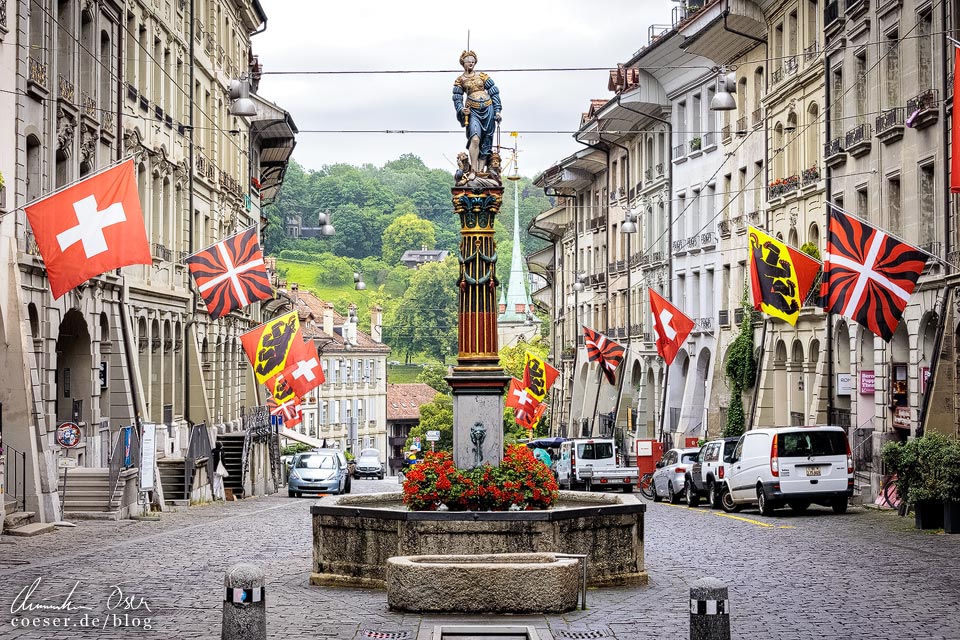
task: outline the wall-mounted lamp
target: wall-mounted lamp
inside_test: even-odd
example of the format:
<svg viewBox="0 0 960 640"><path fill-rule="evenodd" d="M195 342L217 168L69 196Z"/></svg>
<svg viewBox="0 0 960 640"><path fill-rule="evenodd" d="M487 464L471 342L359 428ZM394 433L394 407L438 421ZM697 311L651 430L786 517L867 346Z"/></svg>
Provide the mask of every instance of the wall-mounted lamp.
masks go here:
<svg viewBox="0 0 960 640"><path fill-rule="evenodd" d="M234 116L241 116L252 117L257 115L256 105L249 96L250 92L250 83L248 77L243 77L238 80L231 80L229 86L229 97L233 101L230 107L230 114Z"/></svg>
<svg viewBox="0 0 960 640"><path fill-rule="evenodd" d="M638 232L637 221L637 216L631 212L626 213L626 221L622 224L620 229L621 233L629 234Z"/></svg>
<svg viewBox="0 0 960 640"><path fill-rule="evenodd" d="M578 272L575 276L575 281L572 287L573 291L578 292L582 292L584 289L583 280L583 276L582 272Z"/></svg>

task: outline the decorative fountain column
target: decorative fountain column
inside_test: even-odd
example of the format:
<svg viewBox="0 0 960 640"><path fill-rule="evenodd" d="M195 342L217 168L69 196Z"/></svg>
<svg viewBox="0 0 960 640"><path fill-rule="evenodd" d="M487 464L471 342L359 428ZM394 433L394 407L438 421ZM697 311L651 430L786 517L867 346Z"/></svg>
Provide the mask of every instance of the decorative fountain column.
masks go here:
<svg viewBox="0 0 960 640"><path fill-rule="evenodd" d="M497 257L494 236L494 223L502 201L503 187L465 186L452 188L454 212L459 216L461 228L459 248L460 270L458 285L458 363L448 381L452 389L454 418L453 433L454 462L458 468L471 468L485 463L495 466L501 462L503 447L503 394L509 379L499 365L498 344L498 308L496 267Z"/></svg>

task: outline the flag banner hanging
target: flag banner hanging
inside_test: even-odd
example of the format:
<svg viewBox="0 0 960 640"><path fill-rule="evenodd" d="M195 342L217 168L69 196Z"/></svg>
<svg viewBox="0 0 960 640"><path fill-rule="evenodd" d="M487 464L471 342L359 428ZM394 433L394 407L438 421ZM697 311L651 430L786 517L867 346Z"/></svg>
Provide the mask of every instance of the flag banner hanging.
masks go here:
<svg viewBox="0 0 960 640"><path fill-rule="evenodd" d="M531 431L535 429L546 409L546 403L540 402L531 410L515 412L515 418L518 425L529 431Z"/></svg>
<svg viewBox="0 0 960 640"><path fill-rule="evenodd" d="M825 259L822 291L825 311L851 318L888 342L893 337L906 305L927 262L927 254L913 246L898 240L854 217L833 208L830 218Z"/></svg>
<svg viewBox="0 0 960 640"><path fill-rule="evenodd" d="M253 366L257 382L262 383L284 370L289 353L299 332L299 321L297 313L294 311L274 319L240 336L244 350Z"/></svg>
<svg viewBox="0 0 960 640"><path fill-rule="evenodd" d="M512 377L508 390L507 397L505 401L506 406L513 408L517 411L527 411L532 410L538 401L532 397L527 388L523 387L522 382Z"/></svg>
<svg viewBox="0 0 960 640"><path fill-rule="evenodd" d="M951 157L950 188L950 193L960 193L960 124L956 123L956 118L960 118L960 115L952 116L951 133L952 138ZM955 72L953 80L953 107L952 114L960 114L960 74ZM954 47L955 60L954 69L960 71L960 48Z"/></svg>
<svg viewBox="0 0 960 640"><path fill-rule="evenodd" d="M821 262L751 226L749 230L750 268L751 285L754 308L770 316L781 319L792 325L796 324L800 311L821 266Z"/></svg>
<svg viewBox="0 0 960 640"><path fill-rule="evenodd" d="M302 422L302 409L301 400L294 392L282 374L278 374L267 381L266 385L270 394L266 403L271 414L282 418L285 427L290 428Z"/></svg>
<svg viewBox="0 0 960 640"><path fill-rule="evenodd" d="M301 397L306 396L308 392L321 385L326 380L315 343L311 340L304 341L301 329L295 336L282 374L297 395Z"/></svg>
<svg viewBox="0 0 960 640"><path fill-rule="evenodd" d="M153 264L138 194L133 160L131 159L40 200L24 208L45 266L53 297L57 299L85 281L119 267L136 264Z"/></svg>
<svg viewBox="0 0 960 640"><path fill-rule="evenodd" d="M542 401L553 384L559 375L559 371L544 360L529 352L525 352L526 362L524 372L523 385L537 401Z"/></svg>
<svg viewBox="0 0 960 640"><path fill-rule="evenodd" d="M583 330L588 361L599 363L601 370L610 384L615 384L615 373L623 359L625 351L623 347L617 343L610 340L605 336L585 326Z"/></svg>
<svg viewBox="0 0 960 640"><path fill-rule="evenodd" d="M651 311L654 321L654 330L656 337L656 346L658 354L662 357L667 365L672 364L694 326L694 321L688 317L668 301L657 293L651 287L649 291Z"/></svg>
<svg viewBox="0 0 960 640"><path fill-rule="evenodd" d="M184 260L194 278L211 318L217 319L257 301L271 299L273 292L264 264L262 251L254 227L252 227L190 256Z"/></svg>

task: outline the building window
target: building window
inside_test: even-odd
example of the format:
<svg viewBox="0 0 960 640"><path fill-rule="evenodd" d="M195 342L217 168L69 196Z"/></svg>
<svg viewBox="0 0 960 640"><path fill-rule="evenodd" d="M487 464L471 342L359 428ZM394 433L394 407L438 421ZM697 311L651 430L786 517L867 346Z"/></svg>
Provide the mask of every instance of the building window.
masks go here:
<svg viewBox="0 0 960 640"><path fill-rule="evenodd" d="M865 184L864 186L858 187L856 191L856 212L857 216L864 220L868 219L869 214L868 201L868 192L867 187Z"/></svg>
<svg viewBox="0 0 960 640"><path fill-rule="evenodd" d="M923 91L933 87L933 47L932 26L932 12L928 10L917 16L917 36L916 41L918 49L917 53L918 67L918 90Z"/></svg>
<svg viewBox="0 0 960 640"><path fill-rule="evenodd" d="M920 167L919 181L920 214L918 238L921 247L926 247L927 252L934 249L930 246L936 239L935 227L936 195L937 191L934 172L934 163L928 163Z"/></svg>
<svg viewBox="0 0 960 640"><path fill-rule="evenodd" d="M861 51L856 54L855 59L856 87L855 92L857 125L866 123L867 101L867 80L866 51Z"/></svg>
<svg viewBox="0 0 960 640"><path fill-rule="evenodd" d="M900 74L899 41L898 31L896 29L886 33L886 45L884 54L885 68L883 94L886 101L884 108L892 108L900 106Z"/></svg>
<svg viewBox="0 0 960 640"><path fill-rule="evenodd" d="M831 77L831 94L833 97L833 104L831 108L831 119L832 137L839 137L844 132L843 109L843 84L842 67L838 66L832 70Z"/></svg>
<svg viewBox="0 0 960 640"><path fill-rule="evenodd" d="M901 207L901 189L900 176L896 175L888 178L887 183L887 209L889 218L887 221L887 226L890 232L897 235L902 234Z"/></svg>

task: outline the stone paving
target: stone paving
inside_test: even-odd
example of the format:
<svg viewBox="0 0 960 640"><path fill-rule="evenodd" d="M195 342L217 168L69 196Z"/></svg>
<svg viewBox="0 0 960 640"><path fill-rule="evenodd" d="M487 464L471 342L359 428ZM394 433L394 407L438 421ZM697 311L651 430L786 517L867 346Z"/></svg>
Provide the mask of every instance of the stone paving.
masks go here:
<svg viewBox="0 0 960 640"><path fill-rule="evenodd" d="M324 638L363 639L391 632L396 640L428 638L437 624L501 624L534 626L545 638L688 638L688 590L690 582L710 574L729 584L734 638L788 638L795 640L844 638L911 639L960 639L960 537L912 530L912 520L854 507L842 517L815 507L802 517L785 510L779 517L765 518L749 510L733 516L706 509L650 503L646 524L646 561L651 583L646 587L588 590L588 609L559 616L513 616L499 619L408 615L388 611L382 591L312 587L308 583L311 556L310 499L291 499L283 495L184 509L164 515L161 522L80 522L78 527L35 538L0 537L0 638L219 638L224 570L233 562L246 561L260 565L267 575L268 635L274 638ZM93 608L63 614L36 610L26 616L48 619L70 615L69 627L22 628L11 623L25 614L15 611L19 593L38 579L42 580L28 602L60 605L73 588L71 604ZM355 491L396 490L396 484L389 481L356 481ZM81 625L89 622L96 616L99 629Z"/></svg>

